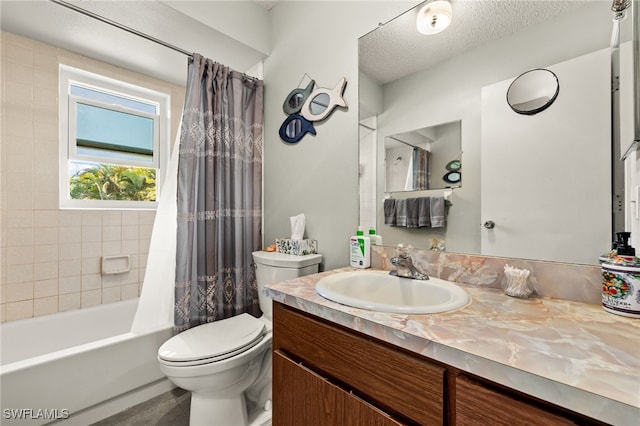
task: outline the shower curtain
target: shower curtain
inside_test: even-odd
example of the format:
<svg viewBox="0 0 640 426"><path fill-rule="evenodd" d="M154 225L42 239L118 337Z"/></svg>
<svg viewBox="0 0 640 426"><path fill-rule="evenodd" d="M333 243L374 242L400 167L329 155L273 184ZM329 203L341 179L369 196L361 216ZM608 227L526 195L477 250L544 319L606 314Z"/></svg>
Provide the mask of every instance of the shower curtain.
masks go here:
<svg viewBox="0 0 640 426"><path fill-rule="evenodd" d="M189 64L185 105L183 113L180 139L177 188L177 231L174 326L177 332L205 323L234 316L246 312L256 316L260 315L257 286L251 253L261 247L262 166L263 83L196 54Z"/></svg>
<svg viewBox="0 0 640 426"><path fill-rule="evenodd" d="M425 190L429 189L429 160L430 152L424 149L417 147L413 147L412 161L413 181L413 190Z"/></svg>

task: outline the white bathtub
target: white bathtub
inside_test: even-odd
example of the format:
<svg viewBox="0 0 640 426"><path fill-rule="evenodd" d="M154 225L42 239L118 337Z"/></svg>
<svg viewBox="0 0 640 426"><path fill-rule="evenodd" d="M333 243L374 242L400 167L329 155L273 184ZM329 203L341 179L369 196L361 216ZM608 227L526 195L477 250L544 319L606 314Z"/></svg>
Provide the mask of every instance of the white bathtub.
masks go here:
<svg viewBox="0 0 640 426"><path fill-rule="evenodd" d="M173 388L158 368L157 350L172 334L171 324L140 333L130 332L138 301L134 299L127 301L4 323L0 325L0 424L5 425L36 425L62 419L71 424L88 424Z"/></svg>

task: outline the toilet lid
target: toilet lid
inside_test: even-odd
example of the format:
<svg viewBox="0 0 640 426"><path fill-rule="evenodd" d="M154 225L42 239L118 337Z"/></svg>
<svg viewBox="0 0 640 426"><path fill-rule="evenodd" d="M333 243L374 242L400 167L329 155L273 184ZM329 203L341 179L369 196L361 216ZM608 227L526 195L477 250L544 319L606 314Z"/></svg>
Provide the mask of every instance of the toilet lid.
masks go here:
<svg viewBox="0 0 640 426"><path fill-rule="evenodd" d="M197 365L219 361L243 352L254 346L262 340L266 332L265 323L248 314L244 313L237 316L197 326L187 330L171 338L160 347L158 355L161 360L186 366Z"/></svg>

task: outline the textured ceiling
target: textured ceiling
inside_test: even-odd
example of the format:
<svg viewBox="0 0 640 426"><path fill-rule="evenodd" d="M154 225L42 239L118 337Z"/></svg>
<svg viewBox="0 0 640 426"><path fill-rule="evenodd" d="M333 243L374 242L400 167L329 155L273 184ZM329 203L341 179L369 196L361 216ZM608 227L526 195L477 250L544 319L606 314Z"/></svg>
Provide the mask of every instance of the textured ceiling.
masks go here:
<svg viewBox="0 0 640 426"><path fill-rule="evenodd" d="M417 32L415 22L420 5L376 29L360 39L359 50L360 70L381 84L387 83L414 73L444 61L463 52L473 49L485 43L499 39L571 11L593 1L569 0L546 0L538 1L516 0L452 0L453 17L451 26L441 33L431 36L422 35Z"/></svg>

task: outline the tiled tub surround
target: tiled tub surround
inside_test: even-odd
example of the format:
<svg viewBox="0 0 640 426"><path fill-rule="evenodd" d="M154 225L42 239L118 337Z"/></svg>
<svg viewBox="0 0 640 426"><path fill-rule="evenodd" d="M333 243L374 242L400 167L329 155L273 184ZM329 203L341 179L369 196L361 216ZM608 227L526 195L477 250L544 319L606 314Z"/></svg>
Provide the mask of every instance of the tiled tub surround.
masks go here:
<svg viewBox="0 0 640 426"><path fill-rule="evenodd" d="M138 297L144 275L155 211L115 210L59 210L58 205L58 149L58 66L63 64L170 94L172 109L171 137L175 136L183 102L184 88L59 48L6 32L0 32L2 69L0 73L2 106L1 110L0 161L0 322L43 315ZM100 273L100 258L105 255L131 255L131 272L104 277Z"/></svg>
<svg viewBox="0 0 640 426"><path fill-rule="evenodd" d="M609 314L599 305L600 289L599 267L568 265L557 263L416 251L413 256L419 268L425 269L431 275L458 282L471 295L472 303L465 308L449 313L425 315L403 315L367 311L338 304L323 298L315 292L315 283L324 276L354 269L344 268L269 285L265 292L274 300L468 372L591 417L616 425L635 425L640 415L640 320ZM527 299L517 299L505 295L500 288L503 266L507 263L512 266L531 269L538 293L556 295L572 295L565 299L538 296ZM373 257L374 267L387 270L388 260L394 253L392 247L376 247ZM563 291L552 291L561 286Z"/></svg>

